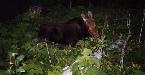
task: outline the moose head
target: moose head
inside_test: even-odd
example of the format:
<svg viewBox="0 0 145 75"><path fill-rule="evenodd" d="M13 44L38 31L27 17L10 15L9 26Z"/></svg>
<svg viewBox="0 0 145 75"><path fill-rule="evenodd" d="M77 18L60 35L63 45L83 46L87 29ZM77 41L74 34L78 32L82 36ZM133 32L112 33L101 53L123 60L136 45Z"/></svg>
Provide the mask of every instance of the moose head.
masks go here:
<svg viewBox="0 0 145 75"><path fill-rule="evenodd" d="M99 33L98 33L95 21L93 18L93 15L91 11L88 11L88 13L82 13L81 16L83 19L85 23L85 26L88 31L90 35L96 38L100 37L99 36Z"/></svg>

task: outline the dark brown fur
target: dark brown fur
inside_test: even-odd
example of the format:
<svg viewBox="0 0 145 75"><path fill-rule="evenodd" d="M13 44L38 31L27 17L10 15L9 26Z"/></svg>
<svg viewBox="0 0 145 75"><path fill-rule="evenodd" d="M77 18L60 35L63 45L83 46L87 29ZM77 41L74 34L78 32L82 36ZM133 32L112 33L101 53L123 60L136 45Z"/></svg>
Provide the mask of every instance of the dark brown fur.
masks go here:
<svg viewBox="0 0 145 75"><path fill-rule="evenodd" d="M90 36L97 37L99 36L97 31L96 30L96 25L93 19L91 19L93 18L88 16L90 15L88 15L87 19L83 13L83 17L82 18L80 17L75 18L70 20L66 22L58 23L48 23L40 26L39 28L38 37L40 40L44 40L45 39L56 43L65 44L75 45L77 41L83 38ZM83 20L86 19L88 20Z"/></svg>

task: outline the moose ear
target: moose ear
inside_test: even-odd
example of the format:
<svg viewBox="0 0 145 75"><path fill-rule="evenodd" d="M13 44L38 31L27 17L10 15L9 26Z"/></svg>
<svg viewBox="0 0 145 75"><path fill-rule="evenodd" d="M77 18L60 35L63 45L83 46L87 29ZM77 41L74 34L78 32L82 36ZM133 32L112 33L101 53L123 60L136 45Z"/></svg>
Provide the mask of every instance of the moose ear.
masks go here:
<svg viewBox="0 0 145 75"><path fill-rule="evenodd" d="M85 18L85 14L83 13L81 13L81 17L84 18Z"/></svg>
<svg viewBox="0 0 145 75"><path fill-rule="evenodd" d="M85 22L86 20L86 15L83 13L81 13L81 17L82 17Z"/></svg>
<svg viewBox="0 0 145 75"><path fill-rule="evenodd" d="M88 16L91 18L93 18L93 15L91 11L88 11Z"/></svg>

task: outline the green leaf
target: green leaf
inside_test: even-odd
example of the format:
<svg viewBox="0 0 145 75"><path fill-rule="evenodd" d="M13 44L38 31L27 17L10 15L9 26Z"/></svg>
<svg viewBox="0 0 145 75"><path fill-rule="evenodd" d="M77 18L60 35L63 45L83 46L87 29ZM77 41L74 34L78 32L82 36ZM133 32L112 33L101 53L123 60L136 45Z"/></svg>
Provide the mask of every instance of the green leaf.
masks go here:
<svg viewBox="0 0 145 75"><path fill-rule="evenodd" d="M9 71L5 70L0 70L0 75L11 75Z"/></svg>
<svg viewBox="0 0 145 75"><path fill-rule="evenodd" d="M16 58L18 61L22 61L23 60L25 56L23 55L21 55Z"/></svg>
<svg viewBox="0 0 145 75"><path fill-rule="evenodd" d="M84 48L84 52L83 50L82 54L88 56L92 54L92 51L90 49Z"/></svg>
<svg viewBox="0 0 145 75"><path fill-rule="evenodd" d="M21 73L24 72L22 73L26 72L23 67L18 67L20 68L16 69L17 74L18 73Z"/></svg>
<svg viewBox="0 0 145 75"><path fill-rule="evenodd" d="M18 55L18 53L9 52L9 55L10 57Z"/></svg>
<svg viewBox="0 0 145 75"><path fill-rule="evenodd" d="M43 74L42 68L41 68L40 64L32 63L33 64L29 64L23 67L25 68L23 69L27 70L27 74L29 75L33 75L38 74L39 75Z"/></svg>
<svg viewBox="0 0 145 75"><path fill-rule="evenodd" d="M135 75L145 75L145 72L144 72L140 70L136 70L134 74Z"/></svg>
<svg viewBox="0 0 145 75"><path fill-rule="evenodd" d="M61 75L61 72L57 70L49 71L48 69L48 75Z"/></svg>
<svg viewBox="0 0 145 75"><path fill-rule="evenodd" d="M99 69L94 68L90 68L90 70L89 68L85 75L107 75L105 72Z"/></svg>

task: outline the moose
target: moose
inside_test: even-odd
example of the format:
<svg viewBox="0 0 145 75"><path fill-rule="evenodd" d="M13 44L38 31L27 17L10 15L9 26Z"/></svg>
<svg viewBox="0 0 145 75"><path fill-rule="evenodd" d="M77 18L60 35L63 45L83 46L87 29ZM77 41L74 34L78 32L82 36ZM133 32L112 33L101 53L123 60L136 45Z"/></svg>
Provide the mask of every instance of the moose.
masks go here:
<svg viewBox="0 0 145 75"><path fill-rule="evenodd" d="M94 22L93 16L91 11L88 11L88 13L83 13L82 12L81 17L76 17L68 21L64 22L50 23L44 24L39 26L38 35L38 39L42 41L42 40L45 41L43 40L51 41L55 43L63 44L68 45L72 45L72 46L76 44L78 40L82 39L86 37L93 36L91 37L98 38L99 36L99 34L96 28L97 28L96 25L95 20Z"/></svg>

